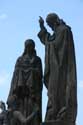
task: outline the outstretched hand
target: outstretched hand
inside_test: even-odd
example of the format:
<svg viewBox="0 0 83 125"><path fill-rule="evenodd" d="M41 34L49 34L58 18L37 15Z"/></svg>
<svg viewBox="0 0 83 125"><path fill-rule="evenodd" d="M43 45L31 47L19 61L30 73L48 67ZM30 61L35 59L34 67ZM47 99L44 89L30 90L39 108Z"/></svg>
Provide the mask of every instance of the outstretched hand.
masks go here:
<svg viewBox="0 0 83 125"><path fill-rule="evenodd" d="M42 17L40 15L39 18L39 23L45 24L44 23L44 21Z"/></svg>
<svg viewBox="0 0 83 125"><path fill-rule="evenodd" d="M42 17L40 16L39 15L39 20L40 28L43 28L44 26L44 21Z"/></svg>

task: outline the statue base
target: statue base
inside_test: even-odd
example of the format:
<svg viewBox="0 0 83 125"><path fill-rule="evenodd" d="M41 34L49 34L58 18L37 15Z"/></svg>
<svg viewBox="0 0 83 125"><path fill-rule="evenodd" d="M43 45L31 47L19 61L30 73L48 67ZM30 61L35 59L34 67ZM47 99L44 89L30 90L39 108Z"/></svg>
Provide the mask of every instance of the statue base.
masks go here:
<svg viewBox="0 0 83 125"><path fill-rule="evenodd" d="M51 121L47 122L44 122L40 125L77 125L75 123L66 121Z"/></svg>

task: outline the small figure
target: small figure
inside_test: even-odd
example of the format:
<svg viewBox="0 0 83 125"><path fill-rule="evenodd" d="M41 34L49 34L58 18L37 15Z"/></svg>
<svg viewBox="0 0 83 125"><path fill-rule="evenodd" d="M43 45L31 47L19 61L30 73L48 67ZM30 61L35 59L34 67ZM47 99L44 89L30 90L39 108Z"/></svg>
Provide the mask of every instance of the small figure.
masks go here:
<svg viewBox="0 0 83 125"><path fill-rule="evenodd" d="M5 104L3 101L0 101L0 125L8 125L7 122L8 124L7 113L7 112Z"/></svg>
<svg viewBox="0 0 83 125"><path fill-rule="evenodd" d="M24 124L29 123L30 123L31 119L32 121L33 119L37 114L39 111L38 107L36 107L35 105L34 110L30 115L26 117L19 111L18 110L17 108L16 110L16 104L17 106L16 101L17 103L17 99L16 95L14 95L10 97L8 104L9 108L8 107L9 118L13 120L10 120L10 124L11 125L12 124L11 121L17 120L21 122L19 123L23 123L21 124L26 123Z"/></svg>

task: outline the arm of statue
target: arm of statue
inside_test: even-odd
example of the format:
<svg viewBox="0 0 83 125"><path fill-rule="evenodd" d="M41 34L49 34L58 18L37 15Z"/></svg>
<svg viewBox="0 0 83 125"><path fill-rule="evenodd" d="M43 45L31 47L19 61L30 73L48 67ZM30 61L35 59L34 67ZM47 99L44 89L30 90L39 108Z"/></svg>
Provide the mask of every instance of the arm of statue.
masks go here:
<svg viewBox="0 0 83 125"><path fill-rule="evenodd" d="M65 44L68 40L69 35L71 34L71 30L66 26L64 29L60 30L60 29L56 32L56 36L54 40L52 40L52 41L48 39L48 43L46 44L54 44L55 48L58 48L56 49L60 48L65 45Z"/></svg>
<svg viewBox="0 0 83 125"><path fill-rule="evenodd" d="M44 25L44 21L42 17L41 16L39 20L40 32L39 31L38 36L41 42L44 44L47 42L46 40L49 34L46 29Z"/></svg>
<svg viewBox="0 0 83 125"><path fill-rule="evenodd" d="M37 107L34 111L34 112L31 113L27 118L25 117L24 116L21 112L17 111L15 111L13 112L13 116L16 120L17 119L22 123L26 123L33 119L36 114L37 114L38 110L38 109Z"/></svg>
<svg viewBox="0 0 83 125"><path fill-rule="evenodd" d="M26 123L26 119L21 112L17 111L15 111L13 112L13 116L16 120L17 119L22 123Z"/></svg>
<svg viewBox="0 0 83 125"><path fill-rule="evenodd" d="M26 122L28 122L32 120L36 114L36 112L34 112L26 118Z"/></svg>
<svg viewBox="0 0 83 125"><path fill-rule="evenodd" d="M28 122L34 118L37 114L39 110L38 106L37 108L36 106L34 110L26 119L26 122Z"/></svg>
<svg viewBox="0 0 83 125"><path fill-rule="evenodd" d="M64 29L64 30L56 32L56 36L54 40L50 40L49 38L50 37L46 38L46 42L48 40L47 44L54 44L55 48L59 48L59 47L62 43L65 37L64 38L66 31L66 29Z"/></svg>

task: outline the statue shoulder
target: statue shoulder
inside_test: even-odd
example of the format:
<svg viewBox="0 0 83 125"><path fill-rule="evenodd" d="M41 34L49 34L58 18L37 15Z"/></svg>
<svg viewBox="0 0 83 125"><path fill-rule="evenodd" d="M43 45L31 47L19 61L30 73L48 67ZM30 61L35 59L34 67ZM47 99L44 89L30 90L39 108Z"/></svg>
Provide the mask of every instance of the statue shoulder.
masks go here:
<svg viewBox="0 0 83 125"><path fill-rule="evenodd" d="M18 57L16 62L20 62L22 60L22 56Z"/></svg>
<svg viewBox="0 0 83 125"><path fill-rule="evenodd" d="M22 56L18 57L16 61L15 68L19 66L19 65L22 61Z"/></svg>
<svg viewBox="0 0 83 125"><path fill-rule="evenodd" d="M36 55L35 58L36 63L41 64L42 64L41 58L40 57Z"/></svg>
<svg viewBox="0 0 83 125"><path fill-rule="evenodd" d="M38 56L36 56L37 60L41 61L41 58Z"/></svg>
<svg viewBox="0 0 83 125"><path fill-rule="evenodd" d="M71 32L71 27L68 25L64 24L60 26L60 29L63 34L64 32L67 33Z"/></svg>

